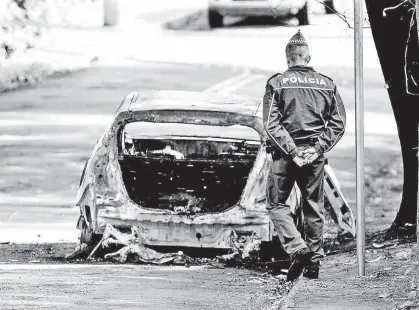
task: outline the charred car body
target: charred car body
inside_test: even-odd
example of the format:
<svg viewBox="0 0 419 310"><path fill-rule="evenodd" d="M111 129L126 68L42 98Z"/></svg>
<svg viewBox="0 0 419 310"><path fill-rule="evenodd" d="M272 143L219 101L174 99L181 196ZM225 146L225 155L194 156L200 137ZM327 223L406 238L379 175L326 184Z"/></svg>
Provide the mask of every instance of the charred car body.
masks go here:
<svg viewBox="0 0 419 310"><path fill-rule="evenodd" d="M138 227L141 241L144 245L230 249L232 235L257 235L263 241L271 241L274 231L265 208L265 182L271 159L267 153L266 138L262 121L262 111L258 101L240 97L177 91L157 91L144 93L133 93L124 98L111 123L95 147L84 168L77 197L77 205L81 209L78 224L81 243L91 243L102 234L108 224L121 228ZM299 192L296 186L289 199L289 204L296 209L300 206ZM337 213L347 213L352 218L350 210L343 209L345 203L341 204Z"/></svg>

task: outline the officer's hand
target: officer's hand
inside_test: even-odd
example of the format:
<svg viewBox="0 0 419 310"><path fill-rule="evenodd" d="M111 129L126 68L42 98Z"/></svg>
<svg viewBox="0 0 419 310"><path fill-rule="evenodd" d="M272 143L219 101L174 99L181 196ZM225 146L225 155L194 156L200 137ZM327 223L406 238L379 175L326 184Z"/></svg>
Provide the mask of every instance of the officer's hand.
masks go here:
<svg viewBox="0 0 419 310"><path fill-rule="evenodd" d="M306 161L307 164L309 164L315 161L319 156L319 155L313 146L303 151L300 152L303 153L303 157Z"/></svg>
<svg viewBox="0 0 419 310"><path fill-rule="evenodd" d="M294 162L300 167L301 167L306 164L306 159L304 158L302 153L300 151L299 155L295 156L293 159Z"/></svg>

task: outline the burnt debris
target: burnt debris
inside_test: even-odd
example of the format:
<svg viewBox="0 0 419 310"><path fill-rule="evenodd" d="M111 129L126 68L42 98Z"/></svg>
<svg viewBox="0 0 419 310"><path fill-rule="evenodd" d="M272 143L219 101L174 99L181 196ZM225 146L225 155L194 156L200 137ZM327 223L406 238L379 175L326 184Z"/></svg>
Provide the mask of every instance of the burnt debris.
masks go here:
<svg viewBox="0 0 419 310"><path fill-rule="evenodd" d="M129 196L137 204L149 208L170 210L182 214L212 213L224 211L238 202L245 186L259 149L259 143L250 144L246 141L206 140L167 139L163 140L151 139L139 139L134 141L134 152L121 156L119 161L125 186Z"/></svg>

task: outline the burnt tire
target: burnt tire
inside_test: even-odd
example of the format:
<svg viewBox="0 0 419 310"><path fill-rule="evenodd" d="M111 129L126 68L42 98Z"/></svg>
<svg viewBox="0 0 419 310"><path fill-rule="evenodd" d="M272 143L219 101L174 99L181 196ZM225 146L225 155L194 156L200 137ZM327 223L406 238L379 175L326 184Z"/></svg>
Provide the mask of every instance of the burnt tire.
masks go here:
<svg viewBox="0 0 419 310"><path fill-rule="evenodd" d="M334 0L324 0L323 4L324 4L325 9L325 13L328 14L334 14L336 12L334 4Z"/></svg>
<svg viewBox="0 0 419 310"><path fill-rule="evenodd" d="M216 11L211 9L209 9L208 14L208 20L210 28L218 28L223 26L223 16Z"/></svg>
<svg viewBox="0 0 419 310"><path fill-rule="evenodd" d="M296 18L298 19L299 25L309 25L309 18L308 7L307 2L302 9L297 13Z"/></svg>
<svg viewBox="0 0 419 310"><path fill-rule="evenodd" d="M78 227L80 231L80 244L95 245L101 240L102 236L103 235L96 234L89 228L85 221L83 217L81 217Z"/></svg>

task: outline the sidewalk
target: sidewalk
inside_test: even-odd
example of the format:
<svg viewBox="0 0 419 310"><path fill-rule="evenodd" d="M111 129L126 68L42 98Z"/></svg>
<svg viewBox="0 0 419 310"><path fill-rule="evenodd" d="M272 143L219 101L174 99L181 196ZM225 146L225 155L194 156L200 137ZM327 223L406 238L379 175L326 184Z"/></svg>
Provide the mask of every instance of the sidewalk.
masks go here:
<svg viewBox="0 0 419 310"><path fill-rule="evenodd" d="M366 277L358 277L356 251L346 254L333 255L327 258L322 266L319 280L308 280L301 277L281 303L281 310L291 309L296 310L308 309L317 310L366 310L389 309L405 309L401 305L409 301L407 297L411 288L410 281L412 274L409 261L416 250L411 244L397 246L391 249L373 250L377 253L367 253Z"/></svg>

